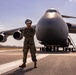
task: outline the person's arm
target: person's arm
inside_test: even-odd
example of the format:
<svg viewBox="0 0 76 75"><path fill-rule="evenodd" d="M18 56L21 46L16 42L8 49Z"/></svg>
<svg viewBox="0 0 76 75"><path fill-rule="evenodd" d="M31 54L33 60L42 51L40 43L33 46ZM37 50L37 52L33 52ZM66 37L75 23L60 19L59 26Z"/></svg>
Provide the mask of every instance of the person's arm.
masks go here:
<svg viewBox="0 0 76 75"><path fill-rule="evenodd" d="M26 29L24 29L23 34L24 37L26 33Z"/></svg>
<svg viewBox="0 0 76 75"><path fill-rule="evenodd" d="M31 32L30 36L33 37L35 34L35 30L34 28Z"/></svg>

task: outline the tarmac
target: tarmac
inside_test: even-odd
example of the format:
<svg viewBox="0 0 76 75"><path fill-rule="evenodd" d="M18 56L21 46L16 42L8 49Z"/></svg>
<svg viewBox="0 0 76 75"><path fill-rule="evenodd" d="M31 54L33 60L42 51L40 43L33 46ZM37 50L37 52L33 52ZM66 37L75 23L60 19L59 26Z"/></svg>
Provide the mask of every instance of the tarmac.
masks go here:
<svg viewBox="0 0 76 75"><path fill-rule="evenodd" d="M37 54L37 61L38 59L37 64L37 68L33 68L33 63L30 56L30 53L28 53L28 55L27 66L24 68L19 68L19 65L23 64L22 63L22 50L6 50L8 51L4 50L5 51L1 50L3 51L0 50L0 75L76 75L76 52L43 52L37 51L36 56Z"/></svg>

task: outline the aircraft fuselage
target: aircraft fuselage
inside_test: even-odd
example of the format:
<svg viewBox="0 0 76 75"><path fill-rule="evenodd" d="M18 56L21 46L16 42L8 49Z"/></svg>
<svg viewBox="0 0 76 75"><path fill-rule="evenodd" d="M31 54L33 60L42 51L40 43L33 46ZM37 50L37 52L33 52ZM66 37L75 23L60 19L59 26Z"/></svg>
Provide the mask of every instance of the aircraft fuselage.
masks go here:
<svg viewBox="0 0 76 75"><path fill-rule="evenodd" d="M36 35L38 40L42 42L42 44L47 45L58 45L62 43L66 42L66 41L68 37L68 27L66 23L63 19L61 15L59 14L61 13L55 12L52 11L52 13L50 9L50 12L48 9L46 12L39 21L36 27Z"/></svg>

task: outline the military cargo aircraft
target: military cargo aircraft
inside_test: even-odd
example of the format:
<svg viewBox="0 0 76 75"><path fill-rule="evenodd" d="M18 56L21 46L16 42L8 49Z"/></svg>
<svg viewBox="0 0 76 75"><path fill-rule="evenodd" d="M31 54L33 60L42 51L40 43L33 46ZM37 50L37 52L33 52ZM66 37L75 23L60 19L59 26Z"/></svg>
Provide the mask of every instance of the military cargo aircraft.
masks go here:
<svg viewBox="0 0 76 75"><path fill-rule="evenodd" d="M42 48L40 48L40 50L44 50L48 51L48 50L52 51L53 48L53 51L58 51L60 46L61 47L63 48L63 51L69 49L71 49L69 46L72 45L73 46L72 49L72 50L73 52L75 47L74 44L72 42L72 40L69 35L69 33L76 33L76 25L74 24L65 22L63 18L76 18L76 17L64 15L61 15L56 9L50 8L52 9L48 9L38 22L36 25L32 25L33 29L34 27L36 31L36 36L39 41L40 45L41 44L45 46ZM13 35L13 38L17 40L21 40L23 37L23 31L25 28L26 27L22 27L18 28L5 31L1 31L0 34L0 42L6 42L8 36Z"/></svg>

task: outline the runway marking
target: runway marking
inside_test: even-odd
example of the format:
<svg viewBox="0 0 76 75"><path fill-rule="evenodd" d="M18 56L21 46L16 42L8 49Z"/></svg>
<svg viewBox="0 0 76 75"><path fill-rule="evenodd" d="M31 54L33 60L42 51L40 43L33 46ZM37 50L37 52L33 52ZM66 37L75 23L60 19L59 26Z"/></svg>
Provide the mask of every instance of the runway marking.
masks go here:
<svg viewBox="0 0 76 75"><path fill-rule="evenodd" d="M2 74L16 68L20 65L22 64L22 60L23 59L12 62L1 65L0 66L0 74ZM46 57L50 55L51 54L40 54L37 56L37 60L39 60ZM27 59L27 64L32 62L31 57Z"/></svg>

